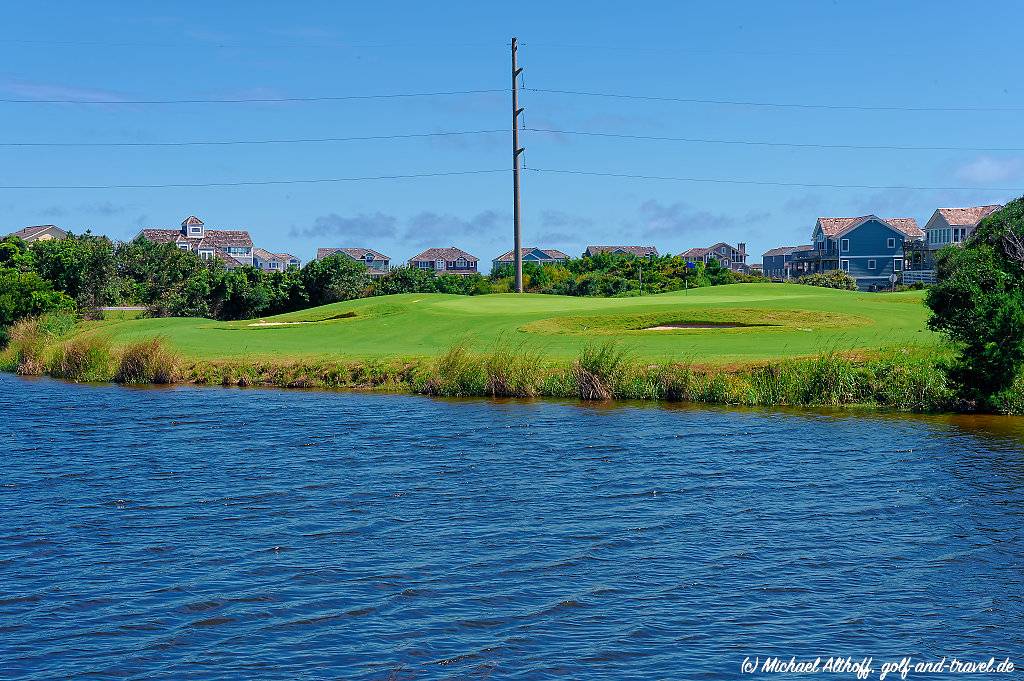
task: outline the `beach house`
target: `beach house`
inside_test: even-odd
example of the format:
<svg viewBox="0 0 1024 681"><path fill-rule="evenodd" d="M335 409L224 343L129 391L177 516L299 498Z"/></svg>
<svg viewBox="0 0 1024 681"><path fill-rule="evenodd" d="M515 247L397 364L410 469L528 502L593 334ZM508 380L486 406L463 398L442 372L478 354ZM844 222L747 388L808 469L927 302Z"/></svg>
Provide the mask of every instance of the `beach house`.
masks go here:
<svg viewBox="0 0 1024 681"><path fill-rule="evenodd" d="M883 218L873 215L856 217L819 217L812 231L812 248L805 251L795 251L790 264L794 276L836 270L847 271L856 281L861 290L874 290L888 287L901 277L904 270L905 244L909 241L923 241L924 235L914 218Z"/></svg>
<svg viewBox="0 0 1024 681"><path fill-rule="evenodd" d="M441 274L449 274L470 275L478 273L478 258L459 248L453 246L445 248L430 248L409 259L408 266L423 270L431 270Z"/></svg>
<svg viewBox="0 0 1024 681"><path fill-rule="evenodd" d="M564 262L569 259L568 255L560 251L553 249L541 249L537 247L521 248L521 256L524 264L530 262L538 264L559 264ZM505 253L492 260L492 266L495 270L502 265L514 263L514 251L510 250Z"/></svg>
<svg viewBox="0 0 1024 681"><path fill-rule="evenodd" d="M741 242L733 246L722 241L711 246L703 248L691 248L679 255L690 261L700 261L706 264L713 259L718 260L723 268L735 271L743 271L747 270L745 243Z"/></svg>
<svg viewBox="0 0 1024 681"><path fill-rule="evenodd" d="M172 243L181 250L190 251L205 259L218 258L229 270L244 265L253 266L253 243L248 230L224 230L208 229L202 220L193 215L183 220L179 229L165 229L147 228L140 231L134 240L144 238L155 243Z"/></svg>

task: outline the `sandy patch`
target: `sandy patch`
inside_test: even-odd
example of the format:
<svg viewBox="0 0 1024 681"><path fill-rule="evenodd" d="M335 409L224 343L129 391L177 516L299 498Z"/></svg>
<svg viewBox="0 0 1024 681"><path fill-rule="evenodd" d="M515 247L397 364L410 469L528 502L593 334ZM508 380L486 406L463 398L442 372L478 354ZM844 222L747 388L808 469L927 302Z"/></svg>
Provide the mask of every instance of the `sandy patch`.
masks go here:
<svg viewBox="0 0 1024 681"><path fill-rule="evenodd" d="M748 325L741 324L719 323L680 323L676 324L670 324L648 327L642 330L649 331L660 331L686 329L718 329L741 328Z"/></svg>

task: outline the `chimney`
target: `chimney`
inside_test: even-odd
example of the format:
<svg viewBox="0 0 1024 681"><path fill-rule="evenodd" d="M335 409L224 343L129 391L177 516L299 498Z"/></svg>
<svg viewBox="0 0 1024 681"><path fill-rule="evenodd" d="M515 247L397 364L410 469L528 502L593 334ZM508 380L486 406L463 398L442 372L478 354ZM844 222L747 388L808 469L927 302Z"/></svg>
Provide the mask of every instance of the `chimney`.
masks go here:
<svg viewBox="0 0 1024 681"><path fill-rule="evenodd" d="M746 256L746 246L744 242L739 242L737 245L737 249L739 252L743 261L745 262Z"/></svg>

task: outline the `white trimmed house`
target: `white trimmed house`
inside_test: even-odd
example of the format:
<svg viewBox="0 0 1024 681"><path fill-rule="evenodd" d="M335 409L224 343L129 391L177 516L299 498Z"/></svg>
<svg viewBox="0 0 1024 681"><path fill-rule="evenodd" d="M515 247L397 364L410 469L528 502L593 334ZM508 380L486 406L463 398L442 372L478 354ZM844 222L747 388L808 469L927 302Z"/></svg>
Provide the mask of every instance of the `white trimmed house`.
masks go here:
<svg viewBox="0 0 1024 681"><path fill-rule="evenodd" d="M264 271L282 271L286 270L290 267L301 267L301 261L296 257L290 254L284 253L275 254L257 247L253 249L253 266Z"/></svg>
<svg viewBox="0 0 1024 681"><path fill-rule="evenodd" d="M446 248L430 248L409 259L408 263L409 267L424 270L430 270L440 274L449 274L470 275L478 273L478 258L459 248L453 246Z"/></svg>
<svg viewBox="0 0 1024 681"><path fill-rule="evenodd" d="M155 243L173 243L177 248L195 253L202 259L216 258L222 261L228 269L254 264L253 255L253 242L247 230L221 230L207 229L202 220L195 216L190 216L181 223L180 229L142 229L135 239L144 238Z"/></svg>
<svg viewBox="0 0 1024 681"><path fill-rule="evenodd" d="M362 263L366 266L371 277L380 277L387 273L390 268L390 257L373 249L363 248L318 248L316 257L317 261L337 254Z"/></svg>

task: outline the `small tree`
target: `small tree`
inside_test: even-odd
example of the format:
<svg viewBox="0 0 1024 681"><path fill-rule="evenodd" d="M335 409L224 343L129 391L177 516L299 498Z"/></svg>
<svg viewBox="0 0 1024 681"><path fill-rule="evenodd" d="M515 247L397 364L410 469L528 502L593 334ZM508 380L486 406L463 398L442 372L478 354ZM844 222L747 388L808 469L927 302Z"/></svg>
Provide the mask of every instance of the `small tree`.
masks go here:
<svg viewBox="0 0 1024 681"><path fill-rule="evenodd" d="M950 376L959 387L962 397L983 409L1006 410L1013 399L1011 392L1024 362L1024 248L1024 199L1018 199L985 219L962 247L949 246L937 254L937 283L928 290L926 303L933 313L928 323L932 329L945 333L959 348L958 356L949 370Z"/></svg>
<svg viewBox="0 0 1024 681"><path fill-rule="evenodd" d="M362 297L370 286L370 276L365 265L342 255L334 255L326 258L309 262L302 270L302 279L311 305L317 306Z"/></svg>

